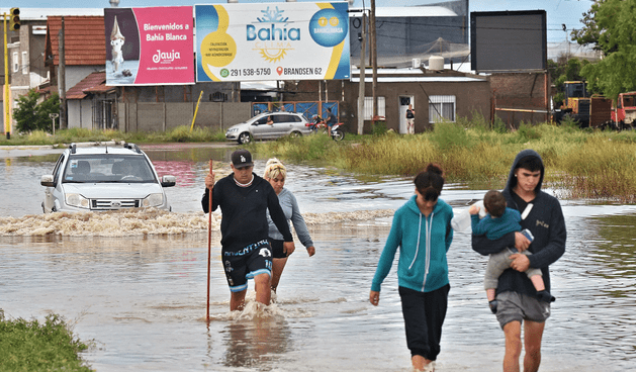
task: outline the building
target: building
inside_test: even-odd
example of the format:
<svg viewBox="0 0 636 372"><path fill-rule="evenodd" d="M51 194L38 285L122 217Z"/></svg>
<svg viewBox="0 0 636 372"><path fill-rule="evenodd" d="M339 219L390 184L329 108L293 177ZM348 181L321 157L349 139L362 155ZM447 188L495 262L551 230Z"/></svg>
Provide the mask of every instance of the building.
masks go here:
<svg viewBox="0 0 636 372"><path fill-rule="evenodd" d="M489 77L445 69L438 70L406 68L408 69L378 69L377 74L376 95L378 99L378 117L376 121L384 122L388 128L400 133L406 133L406 110L410 104L416 112L415 129L416 133L432 129L435 122L441 119L454 122L460 117L471 119L476 115L481 115L486 122L490 122L492 115L492 103ZM323 101L340 100L338 116L346 131L357 132L357 100L359 95L360 71L353 69L351 81L329 81L325 82L309 81L298 82L295 87L294 99L300 101L314 101L318 98ZM372 133L373 106L372 89L372 69L366 69L365 77L364 133ZM321 96L317 97L317 92L321 92Z"/></svg>
<svg viewBox="0 0 636 372"><path fill-rule="evenodd" d="M29 90L47 86L42 92L57 91L57 86L50 87L51 70L46 63L45 47L47 34L47 21L49 17L57 16L96 15L103 14L103 9L45 8L20 8L21 28L17 31L9 31L7 42L11 89L10 106L13 110L19 97L26 94ZM2 72L4 76L4 48L0 49ZM3 114L0 120L4 126L4 101L1 110ZM9 8L0 8L0 12L9 13ZM4 26L0 23L0 28Z"/></svg>

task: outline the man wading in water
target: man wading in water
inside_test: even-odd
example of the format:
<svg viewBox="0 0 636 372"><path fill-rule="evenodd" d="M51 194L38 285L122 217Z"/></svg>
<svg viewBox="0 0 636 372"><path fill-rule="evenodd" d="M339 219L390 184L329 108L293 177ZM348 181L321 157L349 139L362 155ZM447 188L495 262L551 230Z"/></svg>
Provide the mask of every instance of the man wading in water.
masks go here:
<svg viewBox="0 0 636 372"><path fill-rule="evenodd" d="M283 246L287 256L291 255L295 248L290 230L277 196L270 183L253 173L253 163L251 153L243 149L232 152L232 174L222 179L215 185L213 172L207 175L205 181L206 188L202 200L203 211L209 214L209 190L212 189L212 212L219 206L222 212L221 230L222 258L226 276L231 293L230 310L242 310L247 289L247 279L255 279L256 302L266 305L270 305L271 291L270 287L272 264L272 254L268 239L269 226L267 219L267 209L276 226L283 236Z"/></svg>
<svg viewBox="0 0 636 372"><path fill-rule="evenodd" d="M504 372L520 372L519 358L522 350L521 327L523 322L525 354L523 365L523 372L537 372L541 361L541 344L546 320L550 315L550 302L541 301L533 284L524 272L529 268L541 269L546 291L551 292L549 266L559 259L565 252L566 228L560 204L556 198L543 192L541 188L545 170L541 157L533 150L523 150L517 155L511 168L507 184L503 192L508 206L527 216L520 223L521 227L530 230L535 239L531 242L519 231L511 232L496 240L490 240L484 235L472 235L472 249L483 255L496 253L507 247L514 247L521 251L528 249L533 254L529 256L517 253L511 255L512 262L499 278L496 294L497 305L496 315L505 335L505 353L503 365Z"/></svg>

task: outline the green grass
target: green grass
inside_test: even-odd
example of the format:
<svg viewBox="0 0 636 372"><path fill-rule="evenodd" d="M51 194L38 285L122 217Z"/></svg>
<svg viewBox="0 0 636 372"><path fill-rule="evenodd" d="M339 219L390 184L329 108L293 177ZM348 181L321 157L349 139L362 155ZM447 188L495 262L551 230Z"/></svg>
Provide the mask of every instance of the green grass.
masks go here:
<svg viewBox="0 0 636 372"><path fill-rule="evenodd" d="M116 140L134 143L155 143L178 142L221 142L225 141L225 132L222 130L213 130L205 128L195 128L191 131L189 126L180 126L166 132L149 132L151 133L140 132L126 133L113 130L93 130L76 128L64 130L58 130L55 135L42 131L36 131L26 134L12 135L10 141L4 137L0 137L0 146L15 145L54 145L69 144L75 142L90 142Z"/></svg>
<svg viewBox="0 0 636 372"><path fill-rule="evenodd" d="M19 371L23 372L58 371L92 371L78 354L88 349L87 345L76 338L59 316L50 314L42 324L36 320L28 321L23 319L9 320L5 319L2 311L0 309L0 371Z"/></svg>
<svg viewBox="0 0 636 372"><path fill-rule="evenodd" d="M433 131L412 135L400 135L390 131L385 133L361 136L347 134L345 141L337 142L314 136L251 144L250 148L261 156L272 156L295 161L321 159L325 164L360 174L415 175L431 162L440 164L444 170L447 180L453 182L479 182L497 180L501 185L506 180L513 160L519 151L529 148L536 150L542 157L546 166L545 182L551 187L559 189L561 195L573 198L598 198L627 203L636 203L636 132L617 132L586 129L582 130L572 123L559 126L547 124L534 125L522 124L517 131L503 130L503 122L492 128L484 120L469 121L460 118L457 123L437 123Z"/></svg>

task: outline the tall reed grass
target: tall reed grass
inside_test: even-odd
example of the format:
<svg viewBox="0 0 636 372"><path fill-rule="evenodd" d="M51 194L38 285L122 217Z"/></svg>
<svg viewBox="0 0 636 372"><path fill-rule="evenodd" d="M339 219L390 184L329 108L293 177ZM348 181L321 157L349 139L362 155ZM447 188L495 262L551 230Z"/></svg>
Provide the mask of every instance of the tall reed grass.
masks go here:
<svg viewBox="0 0 636 372"><path fill-rule="evenodd" d="M164 132L122 132L115 130L94 130L83 128L75 128L56 131L55 135L42 131L34 131L30 133L12 135L10 140L0 136L0 145L44 145L67 144L74 142L102 142L112 140L118 140L135 143L153 143L176 142L221 142L225 141L225 135L223 130L214 130L207 128L194 128L191 132L189 126L180 126Z"/></svg>
<svg viewBox="0 0 636 372"><path fill-rule="evenodd" d="M582 130L573 125L554 126L549 124L532 125L522 124L517 131L503 131L499 128L491 129L487 123L461 120L456 123L437 123L433 131L414 135L399 135L390 131L383 135L364 136L338 143L325 138L319 141L313 136L254 144L252 149L257 152L297 161L304 160L322 159L331 165L353 172L366 174L413 175L424 169L429 162L440 163L450 182L466 182L498 180L505 183L516 154L523 149L533 149L541 155L546 167L545 181L550 187L561 188L560 194L575 198L581 197L610 199L625 203L634 203L636 192L636 132L621 132Z"/></svg>

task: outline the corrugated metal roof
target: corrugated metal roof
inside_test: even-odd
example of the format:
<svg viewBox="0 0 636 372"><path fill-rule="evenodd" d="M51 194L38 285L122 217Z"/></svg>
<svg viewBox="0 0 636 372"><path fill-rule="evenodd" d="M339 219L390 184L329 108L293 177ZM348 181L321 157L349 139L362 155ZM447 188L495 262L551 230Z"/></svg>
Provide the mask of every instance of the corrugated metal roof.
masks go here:
<svg viewBox="0 0 636 372"><path fill-rule="evenodd" d="M108 86L104 83L103 83L94 87L86 89L84 89L84 92L87 93L102 94L117 90L115 86Z"/></svg>
<svg viewBox="0 0 636 372"><path fill-rule="evenodd" d="M65 16L65 37L64 41L65 49L65 64L68 66L105 65L106 56L105 37L105 29L103 16ZM53 64L57 66L59 63L59 41L58 34L61 27L61 17L57 16L48 17L47 24L47 30L46 49L53 57Z"/></svg>
<svg viewBox="0 0 636 372"><path fill-rule="evenodd" d="M443 76L436 76L434 77L378 77L376 82L383 83L428 83L437 82L450 83L473 82L488 82L484 79L467 77L455 76L441 77ZM372 77L365 75L365 82L370 84L373 80ZM351 78L350 82L357 83L360 81L360 77Z"/></svg>
<svg viewBox="0 0 636 372"><path fill-rule="evenodd" d="M106 80L106 75L105 71L101 71L97 72L93 72L73 87L68 90L66 94L66 99L82 99L86 97L89 90L104 84Z"/></svg>

